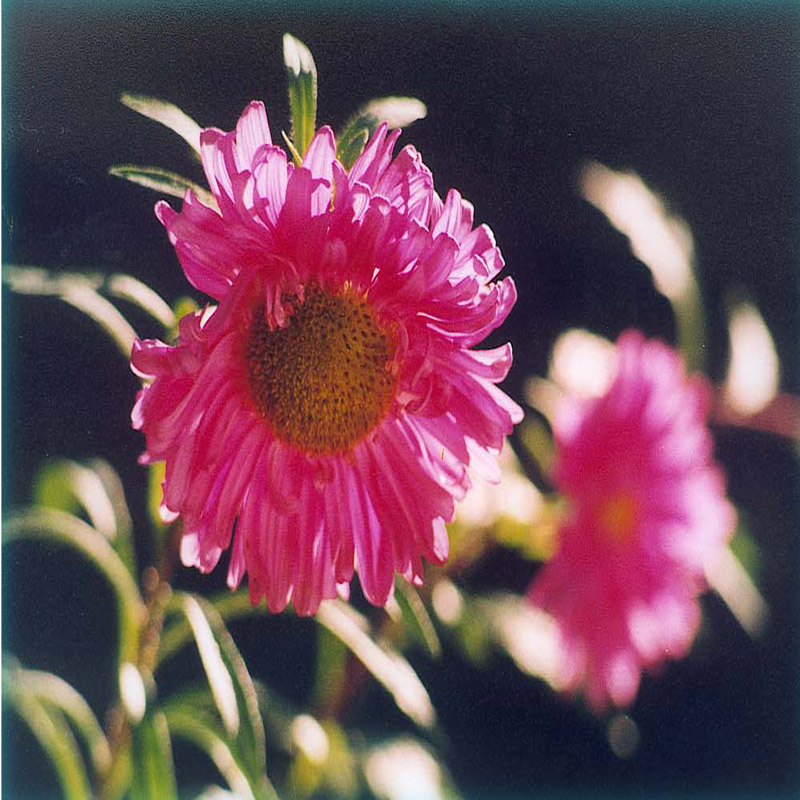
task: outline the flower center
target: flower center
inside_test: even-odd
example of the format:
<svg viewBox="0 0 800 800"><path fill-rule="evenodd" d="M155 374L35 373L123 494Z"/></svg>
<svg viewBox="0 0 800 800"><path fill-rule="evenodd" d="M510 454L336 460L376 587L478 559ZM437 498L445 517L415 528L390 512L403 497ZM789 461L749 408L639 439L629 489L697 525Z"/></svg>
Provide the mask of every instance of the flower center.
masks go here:
<svg viewBox="0 0 800 800"><path fill-rule="evenodd" d="M286 327L270 329L262 311L256 310L246 346L246 359L250 389L254 403L279 438L311 454L322 455L349 450L378 424L388 411L395 394L395 378L390 368L396 345L392 333L381 326L364 297L349 288L335 295L313 284L306 287L304 301L293 301L294 311Z"/></svg>
<svg viewBox="0 0 800 800"><path fill-rule="evenodd" d="M619 544L624 544L630 541L634 532L637 523L638 509L637 501L630 492L621 491L602 501L598 509L597 518L602 529L610 540Z"/></svg>

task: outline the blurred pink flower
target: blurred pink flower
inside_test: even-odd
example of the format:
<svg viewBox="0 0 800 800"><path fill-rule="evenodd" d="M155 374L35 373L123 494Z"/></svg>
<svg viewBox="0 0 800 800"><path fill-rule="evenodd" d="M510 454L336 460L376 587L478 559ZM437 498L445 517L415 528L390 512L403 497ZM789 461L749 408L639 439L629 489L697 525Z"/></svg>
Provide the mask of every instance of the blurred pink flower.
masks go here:
<svg viewBox="0 0 800 800"><path fill-rule="evenodd" d="M538 573L529 591L529 600L555 617L559 634L559 687L572 693L582 686L591 705L600 711L609 702L622 707L636 699L641 670L686 655L697 631L700 613L697 596L705 587L705 569L726 546L735 523L735 511L726 499L724 473L712 460L712 440L705 423L710 395L706 382L699 375L687 378L680 355L666 345L629 330L620 337L616 346L616 371L609 389L600 398L564 398L554 420L557 454L553 478L569 504L569 515L559 530L557 554Z"/></svg>
<svg viewBox="0 0 800 800"><path fill-rule="evenodd" d="M510 345L482 351L470 350L505 320L517 297L512 279L492 282L504 263L488 227L473 228L473 208L453 189L443 203L434 192L431 174L411 145L392 156L398 134L381 125L348 173L338 161L334 134L327 125L317 132L299 168L272 142L263 103L253 102L247 107L233 132L207 129L201 135L202 161L218 209L207 207L188 191L179 214L162 201L156 208L190 282L219 304L181 319L177 345L137 340L132 353L132 368L147 381L132 413L134 427L145 431L147 446L142 462L167 461L162 514L183 517L182 561L203 571L213 570L225 548L231 547L228 584L235 588L247 570L251 599L279 612L291 599L298 614L310 614L351 580L356 566L366 598L377 605L387 601L396 571L419 584L423 557L441 564L449 554L445 523L470 485L466 465L490 480L499 477L494 457L522 410L494 385L506 376L512 357Z"/></svg>

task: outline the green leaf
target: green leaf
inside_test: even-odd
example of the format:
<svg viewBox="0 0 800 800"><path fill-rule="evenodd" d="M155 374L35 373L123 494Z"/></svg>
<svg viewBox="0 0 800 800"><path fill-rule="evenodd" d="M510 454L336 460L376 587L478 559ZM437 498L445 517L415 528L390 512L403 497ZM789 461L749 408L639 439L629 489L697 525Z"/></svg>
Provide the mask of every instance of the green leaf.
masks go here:
<svg viewBox="0 0 800 800"><path fill-rule="evenodd" d="M341 138L337 137L337 158L348 171L363 151L369 138L370 132L366 126L361 128L349 130Z"/></svg>
<svg viewBox="0 0 800 800"><path fill-rule="evenodd" d="M119 634L120 662L135 660L138 647L139 625L146 615L146 610L137 586L125 565L106 539L91 526L73 515L54 509L32 509L9 514L3 522L3 543L21 539L39 539L66 545L77 551L105 577L116 594L119 614Z"/></svg>
<svg viewBox="0 0 800 800"><path fill-rule="evenodd" d="M337 137L337 156L344 166L348 169L363 150L369 137L381 123L385 122L390 129L406 127L418 120L425 118L427 111L425 104L416 98L395 96L388 96L371 100L364 105L347 121Z"/></svg>
<svg viewBox="0 0 800 800"><path fill-rule="evenodd" d="M83 696L68 683L61 678L51 673L24 669L14 662L3 661L3 685L13 685L16 692L27 692L47 709L62 713L85 742L96 774L102 777L111 766L111 754L107 740L97 719Z"/></svg>
<svg viewBox="0 0 800 800"><path fill-rule="evenodd" d="M295 145L285 131L281 131L282 137L295 163L298 165L302 165L302 156Z"/></svg>
<svg viewBox="0 0 800 800"><path fill-rule="evenodd" d="M201 128L195 121L179 108L170 102L147 96L126 92L122 92L120 100L124 105L148 118L160 123L181 136L193 149L196 153L200 154L200 138Z"/></svg>
<svg viewBox="0 0 800 800"><path fill-rule="evenodd" d="M331 699L337 697L343 687L346 674L345 670L349 652L341 641L322 626L318 626L318 630L316 654L316 670L313 694L313 704L315 708L324 710L330 707Z"/></svg>
<svg viewBox="0 0 800 800"><path fill-rule="evenodd" d="M398 791L398 786L413 787L413 796L430 800L455 800L460 797L451 777L429 747L417 739L404 735L378 743L370 747L363 753L365 778L373 796L377 798L387 798L404 797L406 792Z"/></svg>
<svg viewBox="0 0 800 800"><path fill-rule="evenodd" d="M392 695L399 709L419 726L428 729L435 725L436 716L427 691L408 661L396 652L376 642L369 633L366 621L349 606L337 600L324 601L315 617L316 621L340 639L362 663L378 682L382 684Z"/></svg>
<svg viewBox="0 0 800 800"><path fill-rule="evenodd" d="M284 62L288 79L288 92L292 125L292 139L295 147L300 156L304 155L314 135L316 122L317 98L317 72L313 57L307 46L289 33L285 33L283 39L283 48Z"/></svg>
<svg viewBox="0 0 800 800"><path fill-rule="evenodd" d="M240 723L237 699L232 677L223 658L220 646L198 601L193 595L183 594L179 596L185 616L192 630L210 688L228 736L234 739L238 736Z"/></svg>
<svg viewBox="0 0 800 800"><path fill-rule="evenodd" d="M241 756L236 746L214 720L208 718L207 714L198 713L196 692L192 692L187 697L172 698L163 710L172 736L183 739L192 743L207 754L236 797L258 800L277 797L269 784L262 781L253 786L247 772L247 767L241 763Z"/></svg>
<svg viewBox="0 0 800 800"><path fill-rule="evenodd" d="M110 541L132 575L135 574L135 561L131 539L132 523L121 483L117 474L108 463L97 458L87 466L68 460L58 460L47 462L37 475L34 485L34 501L37 505L70 513L80 510L84 511L93 527Z"/></svg>
<svg viewBox="0 0 800 800"><path fill-rule="evenodd" d="M41 268L25 266L3 265L2 274L3 281L14 291L21 294L57 297L81 311L91 318L107 332L125 358L129 360L134 339L138 338L136 332L116 307L98 293L97 289L103 285L102 276L93 276L76 273L51 273Z"/></svg>
<svg viewBox="0 0 800 800"><path fill-rule="evenodd" d="M206 599L184 593L175 593L171 602L172 609L181 611L189 624L200 654L209 684L227 736L241 755L242 766L252 786L263 786L266 782L266 751L264 730L255 689L247 668L219 613Z"/></svg>
<svg viewBox="0 0 800 800"><path fill-rule="evenodd" d="M13 705L19 716L27 725L53 764L66 800L84 800L91 796L90 783L78 745L63 713L54 705L44 705L34 694L18 684L3 679L3 696Z"/></svg>
<svg viewBox="0 0 800 800"><path fill-rule="evenodd" d="M504 592L478 598L471 604L470 613L484 620L491 639L511 657L521 671L531 676L544 679L556 690L562 688L561 677L563 673L560 662L557 625L550 615L532 605L524 597Z"/></svg>
<svg viewBox="0 0 800 800"><path fill-rule="evenodd" d="M435 658L441 656L441 645L432 620L424 604L417 591L406 580L398 578L395 582L395 591L394 596L401 610L403 621L418 641L426 647L430 655Z"/></svg>
<svg viewBox="0 0 800 800"><path fill-rule="evenodd" d="M97 475L111 504L115 518L116 534L112 541L113 547L134 577L138 574L133 537L133 523L127 503L122 482L117 472L109 463L102 459L96 458L91 460L85 465Z"/></svg>
<svg viewBox="0 0 800 800"><path fill-rule="evenodd" d="M178 797L168 728L163 713L157 712L145 716L141 723L132 729L132 782L130 795L133 800L151 800L155 798L170 800Z"/></svg>
<svg viewBox="0 0 800 800"><path fill-rule="evenodd" d="M314 619L345 644L373 675L393 696L400 710L422 728L432 728L435 724L436 716L428 694L416 673L406 659L386 646L378 643L371 637L366 620L347 604L335 600L324 602ZM230 620L252 615L263 615L267 613L264 606L251 606L247 592L240 591L235 593L224 592L207 601L222 619ZM167 626L162 634L158 661L163 661L179 650L190 636L189 625L179 623Z"/></svg>
<svg viewBox="0 0 800 800"><path fill-rule="evenodd" d="M189 179L171 171L159 167L128 164L112 165L108 171L113 176L127 180L136 184L156 191L160 193L183 199L187 190L191 190L204 205L216 209L218 204L210 192Z"/></svg>

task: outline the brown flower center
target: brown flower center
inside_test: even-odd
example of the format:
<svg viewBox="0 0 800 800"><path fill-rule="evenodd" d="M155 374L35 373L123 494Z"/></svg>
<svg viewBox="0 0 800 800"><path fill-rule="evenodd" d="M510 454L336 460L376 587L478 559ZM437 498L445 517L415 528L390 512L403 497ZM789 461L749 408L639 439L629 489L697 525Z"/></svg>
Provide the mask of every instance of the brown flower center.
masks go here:
<svg viewBox="0 0 800 800"><path fill-rule="evenodd" d="M629 491L621 491L605 499L600 505L598 511L598 521L603 531L610 540L618 544L624 544L630 541L634 533L638 520L638 504L636 499Z"/></svg>
<svg viewBox="0 0 800 800"><path fill-rule="evenodd" d="M349 450L378 424L388 411L394 398L396 381L390 367L396 348L393 334L380 324L365 298L350 288L333 294L315 285L308 285L303 302L294 302L294 312L285 328L270 329L261 310L256 310L246 346L245 358L250 389L255 405L280 439L311 454L322 455Z"/></svg>

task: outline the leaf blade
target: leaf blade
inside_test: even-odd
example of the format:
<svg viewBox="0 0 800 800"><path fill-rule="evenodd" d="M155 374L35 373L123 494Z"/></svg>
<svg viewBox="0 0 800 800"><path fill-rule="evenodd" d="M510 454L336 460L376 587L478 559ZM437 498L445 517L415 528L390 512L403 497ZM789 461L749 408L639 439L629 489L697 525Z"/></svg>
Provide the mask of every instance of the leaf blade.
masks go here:
<svg viewBox="0 0 800 800"><path fill-rule="evenodd" d="M141 723L132 729L132 778L130 795L133 800L152 800L152 798L162 798L166 800L177 800L178 796L168 727L162 712L155 712L145 716Z"/></svg>
<svg viewBox="0 0 800 800"><path fill-rule="evenodd" d="M210 192L195 182L179 174L160 167L146 165L124 164L110 166L108 170L110 175L120 178L152 190L178 198L183 199L187 190L191 190L204 205L216 209L218 204Z"/></svg>
<svg viewBox="0 0 800 800"><path fill-rule="evenodd" d="M197 123L177 106L167 101L152 97L128 92L123 92L120 97L120 102L127 107L146 117L163 125L179 135L189 144L198 155L200 154L200 136L202 129Z"/></svg>
<svg viewBox="0 0 800 800"><path fill-rule="evenodd" d="M236 747L241 755L242 763L252 786L259 787L268 784L266 769L266 739L254 684L241 655L221 616L210 602L202 598L184 593L175 593L172 607L181 609L197 641L200 630L206 638L210 634L215 644L212 659L216 670L224 669L230 682L224 681L225 689L214 697L229 739ZM232 708L236 709L237 726L232 725ZM212 677L206 671L213 694ZM220 702L226 703L229 707L223 711ZM203 646L209 651L209 645L206 641ZM223 684L218 681L218 693ZM202 615L205 624L199 621Z"/></svg>
<svg viewBox="0 0 800 800"><path fill-rule="evenodd" d="M3 543L21 539L45 539L70 546L78 552L103 575L114 590L117 598L120 624L119 637L120 662L134 660L138 646L139 625L146 615L146 610L137 586L127 568L118 555L100 533L77 517L54 509L33 509L9 514L2 524Z"/></svg>
<svg viewBox="0 0 800 800"><path fill-rule="evenodd" d="M84 762L76 741L61 712L54 708L48 708L30 692L8 685L3 681L3 694L11 703L47 755L54 767L66 800L84 800L92 794Z"/></svg>
<svg viewBox="0 0 800 800"><path fill-rule="evenodd" d="M304 155L315 133L317 102L317 71L312 54L305 44L289 33L285 33L283 39L283 51L284 63L287 75L289 104L292 123L292 141L300 157Z"/></svg>

